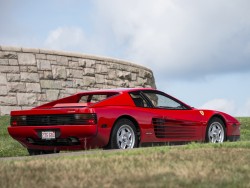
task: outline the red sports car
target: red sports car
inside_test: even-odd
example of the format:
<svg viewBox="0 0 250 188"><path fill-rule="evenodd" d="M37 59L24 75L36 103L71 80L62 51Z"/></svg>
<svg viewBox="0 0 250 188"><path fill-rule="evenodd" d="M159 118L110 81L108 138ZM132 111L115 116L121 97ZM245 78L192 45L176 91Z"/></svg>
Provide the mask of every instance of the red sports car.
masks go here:
<svg viewBox="0 0 250 188"><path fill-rule="evenodd" d="M131 89L116 89L91 91L83 92L42 105L29 110L11 111L11 125L8 129L10 135L28 149L28 152L32 155L37 154L58 152L61 150L81 150L93 148L104 148L125 149L139 147L147 144L198 141L203 141L215 143L220 143L226 140L235 141L240 138L240 123L233 117L227 114L217 111L196 109L165 93L154 89L144 88L135 88Z"/></svg>

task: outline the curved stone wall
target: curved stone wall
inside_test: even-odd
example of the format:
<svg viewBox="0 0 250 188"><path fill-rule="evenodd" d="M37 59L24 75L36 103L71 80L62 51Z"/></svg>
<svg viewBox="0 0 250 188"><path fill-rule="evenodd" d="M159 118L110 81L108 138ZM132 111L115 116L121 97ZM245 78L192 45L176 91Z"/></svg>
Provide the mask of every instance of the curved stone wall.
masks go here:
<svg viewBox="0 0 250 188"><path fill-rule="evenodd" d="M12 47L0 46L0 115L8 114L12 110L29 109L32 107L60 98L65 97L80 91L87 90L126 87L156 87L153 74L150 69L128 62L114 59L88 55L56 51L40 49Z"/></svg>

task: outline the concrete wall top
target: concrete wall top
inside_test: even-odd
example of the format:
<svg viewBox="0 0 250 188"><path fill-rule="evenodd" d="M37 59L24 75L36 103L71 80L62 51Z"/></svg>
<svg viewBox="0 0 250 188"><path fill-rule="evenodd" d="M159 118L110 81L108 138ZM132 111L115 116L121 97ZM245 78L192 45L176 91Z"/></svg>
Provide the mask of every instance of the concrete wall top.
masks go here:
<svg viewBox="0 0 250 188"><path fill-rule="evenodd" d="M26 48L22 47L6 46L0 46L0 51L11 51L16 52L33 53L37 54L56 55L69 57L72 57L88 59L94 60L105 61L111 62L119 64L128 65L135 67L137 67L152 72L149 68L126 61L118 59L107 57L98 56L94 55L80 53L72 52L61 51L44 49L36 48Z"/></svg>

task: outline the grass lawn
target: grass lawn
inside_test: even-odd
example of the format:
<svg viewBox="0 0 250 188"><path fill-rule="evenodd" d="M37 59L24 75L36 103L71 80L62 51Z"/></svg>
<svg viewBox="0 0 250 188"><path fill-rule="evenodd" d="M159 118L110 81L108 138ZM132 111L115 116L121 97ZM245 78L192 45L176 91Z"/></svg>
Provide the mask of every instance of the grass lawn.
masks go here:
<svg viewBox="0 0 250 188"><path fill-rule="evenodd" d="M54 157L27 157L23 159L0 159L0 187L210 187L250 187L250 118L238 118L242 124L241 131L241 141L237 142L228 142L221 144L215 144L193 143L187 145L176 147L165 146L159 147L142 148L130 150L113 152L109 152L98 150L95 153L83 155ZM10 117L0 117L0 156L19 156L28 155L25 149L18 143L9 137L6 129Z"/></svg>

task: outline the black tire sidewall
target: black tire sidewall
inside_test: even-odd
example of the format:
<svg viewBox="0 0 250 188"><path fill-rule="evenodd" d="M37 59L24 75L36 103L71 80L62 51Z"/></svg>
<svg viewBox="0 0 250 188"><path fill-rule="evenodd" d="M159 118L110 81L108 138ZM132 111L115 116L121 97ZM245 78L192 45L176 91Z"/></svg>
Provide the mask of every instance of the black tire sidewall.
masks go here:
<svg viewBox="0 0 250 188"><path fill-rule="evenodd" d="M110 141L110 148L113 149L120 149L117 143L117 133L119 129L122 125L126 125L130 126L130 127L133 131L135 136L135 140L133 148L139 147L138 146L138 137L135 125L134 124L131 120L127 119L121 119L117 121L114 126L113 130L111 134Z"/></svg>

